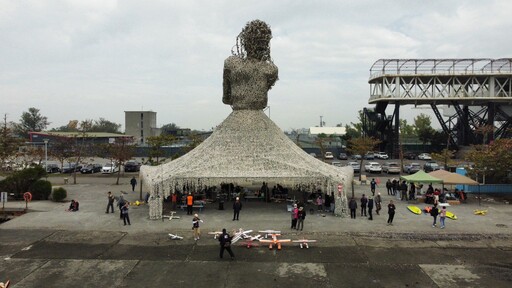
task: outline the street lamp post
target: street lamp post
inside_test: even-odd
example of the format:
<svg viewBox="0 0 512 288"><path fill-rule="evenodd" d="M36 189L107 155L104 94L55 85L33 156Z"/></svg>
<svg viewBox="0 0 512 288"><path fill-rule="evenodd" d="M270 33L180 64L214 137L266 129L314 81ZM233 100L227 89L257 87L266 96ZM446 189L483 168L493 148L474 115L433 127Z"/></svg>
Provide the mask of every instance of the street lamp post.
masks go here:
<svg viewBox="0 0 512 288"><path fill-rule="evenodd" d="M43 142L44 140L45 150L45 172L47 172L47 164L48 158L47 151L47 147L49 140L50 139L44 139Z"/></svg>

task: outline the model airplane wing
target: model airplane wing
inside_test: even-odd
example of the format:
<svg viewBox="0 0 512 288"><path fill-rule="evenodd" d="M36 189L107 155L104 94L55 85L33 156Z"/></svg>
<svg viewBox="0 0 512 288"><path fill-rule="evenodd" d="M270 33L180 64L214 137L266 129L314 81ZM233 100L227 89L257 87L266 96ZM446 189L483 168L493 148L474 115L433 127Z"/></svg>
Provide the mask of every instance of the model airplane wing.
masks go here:
<svg viewBox="0 0 512 288"><path fill-rule="evenodd" d="M183 238L183 237L170 233L168 234L172 241L173 240L182 240Z"/></svg>
<svg viewBox="0 0 512 288"><path fill-rule="evenodd" d="M316 240L302 239L300 240L294 240L291 242L298 243L313 243L318 241Z"/></svg>

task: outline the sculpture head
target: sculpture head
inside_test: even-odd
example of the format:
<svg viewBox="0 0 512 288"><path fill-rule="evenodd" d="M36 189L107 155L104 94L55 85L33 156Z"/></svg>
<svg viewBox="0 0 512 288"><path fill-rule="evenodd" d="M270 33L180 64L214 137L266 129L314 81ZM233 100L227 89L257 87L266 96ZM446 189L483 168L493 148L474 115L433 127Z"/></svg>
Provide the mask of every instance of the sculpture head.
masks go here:
<svg viewBox="0 0 512 288"><path fill-rule="evenodd" d="M256 59L262 61L271 61L270 52L270 41L272 37L272 33L270 27L264 22L260 20L254 20L247 23L237 38L237 53L239 57L246 58L251 58Z"/></svg>

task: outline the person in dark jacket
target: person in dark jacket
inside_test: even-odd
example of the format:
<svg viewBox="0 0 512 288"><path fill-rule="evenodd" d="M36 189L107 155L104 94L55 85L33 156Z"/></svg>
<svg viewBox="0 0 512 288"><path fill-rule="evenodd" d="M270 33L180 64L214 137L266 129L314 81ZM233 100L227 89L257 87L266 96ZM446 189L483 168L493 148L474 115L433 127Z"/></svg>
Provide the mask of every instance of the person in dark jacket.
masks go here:
<svg viewBox="0 0 512 288"><path fill-rule="evenodd" d="M223 258L224 250L227 250L231 257L231 259L234 259L234 254L231 249L231 241L232 237L227 233L225 227L222 231L222 233L219 237L220 247L220 258Z"/></svg>
<svg viewBox="0 0 512 288"><path fill-rule="evenodd" d="M299 230L299 227L301 231L303 230L304 222L306 215L306 210L305 212L304 207L300 206L298 212L298 219L297 228L295 229Z"/></svg>
<svg viewBox="0 0 512 288"><path fill-rule="evenodd" d="M366 194L363 194L360 200L361 204L361 216L367 216L367 208L368 198L364 195Z"/></svg>
<svg viewBox="0 0 512 288"><path fill-rule="evenodd" d="M367 219L372 220L373 220L372 212L374 205L374 201L372 196L369 196L368 199L368 205L367 203L368 209L368 214L369 218Z"/></svg>
<svg viewBox="0 0 512 288"><path fill-rule="evenodd" d="M392 224L395 213L396 207L391 199L388 205L388 216L387 225L394 225Z"/></svg>
<svg viewBox="0 0 512 288"><path fill-rule="evenodd" d="M433 218L433 223L432 227L436 227L437 217L439 215L439 211L437 207L437 204L434 204L434 205L430 211L430 214Z"/></svg>
<svg viewBox="0 0 512 288"><path fill-rule="evenodd" d="M121 211L123 218L124 225L126 225L127 222L129 226L130 224L131 226L129 215L129 202L125 202L125 203L121 209Z"/></svg>
<svg viewBox="0 0 512 288"><path fill-rule="evenodd" d="M233 215L233 221L238 220L239 220L239 215L240 211L242 208L242 204L239 198L240 197L236 197L236 200L233 205L234 214Z"/></svg>
<svg viewBox="0 0 512 288"><path fill-rule="evenodd" d="M107 208L105 213L109 213L109 210L111 210L111 213L114 213L114 201L115 199L111 192L112 191L109 191L107 197L108 201Z"/></svg>
<svg viewBox="0 0 512 288"><path fill-rule="evenodd" d="M123 219L122 208L125 204L126 202L123 197L123 195L121 195L118 200L117 205L120 211L120 219Z"/></svg>
<svg viewBox="0 0 512 288"><path fill-rule="evenodd" d="M137 181L135 177L132 177L131 181L130 179L130 183L132 187L132 192L134 192L134 190L137 184Z"/></svg>
<svg viewBox="0 0 512 288"><path fill-rule="evenodd" d="M352 197L348 205L350 210L351 216L352 219L356 219L357 202L354 197Z"/></svg>

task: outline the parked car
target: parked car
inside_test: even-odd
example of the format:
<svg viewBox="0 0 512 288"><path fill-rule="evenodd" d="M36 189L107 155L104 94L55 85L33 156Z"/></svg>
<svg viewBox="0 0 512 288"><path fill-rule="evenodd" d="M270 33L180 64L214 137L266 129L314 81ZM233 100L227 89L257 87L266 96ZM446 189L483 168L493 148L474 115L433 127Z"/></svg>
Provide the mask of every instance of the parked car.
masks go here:
<svg viewBox="0 0 512 288"><path fill-rule="evenodd" d="M365 171L371 173L380 173L382 172L382 168L380 164L381 163L375 162L368 162L365 166Z"/></svg>
<svg viewBox="0 0 512 288"><path fill-rule="evenodd" d="M403 172L410 174L416 173L422 169L421 165L418 163L407 163L409 164L405 164L403 168Z"/></svg>
<svg viewBox="0 0 512 288"><path fill-rule="evenodd" d="M313 153L309 153L309 155L315 158L317 157L316 153L312 152Z"/></svg>
<svg viewBox="0 0 512 288"><path fill-rule="evenodd" d="M437 163L433 161L430 161L425 163L423 169L425 172L429 172L434 171L442 169L441 168Z"/></svg>
<svg viewBox="0 0 512 288"><path fill-rule="evenodd" d="M398 174L401 172L400 165L396 162L387 162L382 165L382 171L386 173L391 174L395 173Z"/></svg>
<svg viewBox="0 0 512 288"><path fill-rule="evenodd" d="M331 165L338 167L342 167L342 163L338 161L333 161L332 160Z"/></svg>
<svg viewBox="0 0 512 288"><path fill-rule="evenodd" d="M119 168L113 163L106 163L102 168L101 173L104 174L109 174L117 172Z"/></svg>
<svg viewBox="0 0 512 288"><path fill-rule="evenodd" d="M328 151L329 152L325 152L324 159L332 159L334 158L333 153Z"/></svg>
<svg viewBox="0 0 512 288"><path fill-rule="evenodd" d="M431 156L427 153L422 153L420 154L416 157L420 160L432 160Z"/></svg>
<svg viewBox="0 0 512 288"><path fill-rule="evenodd" d="M374 160L375 158L375 154L372 152L367 152L369 153L365 154L364 159L367 160Z"/></svg>
<svg viewBox="0 0 512 288"><path fill-rule="evenodd" d="M406 152L403 154L403 158L411 160L415 160L417 158L417 154L413 152Z"/></svg>
<svg viewBox="0 0 512 288"><path fill-rule="evenodd" d="M359 154L353 154L351 158L355 160L361 160L362 158L363 157Z"/></svg>
<svg viewBox="0 0 512 288"><path fill-rule="evenodd" d="M102 168L102 165L100 164L88 164L79 171L83 174L91 174L99 172L101 172Z"/></svg>
<svg viewBox="0 0 512 288"><path fill-rule="evenodd" d="M389 159L389 157L387 153L385 152L377 152L377 154L375 156L376 158L385 160Z"/></svg>
<svg viewBox="0 0 512 288"><path fill-rule="evenodd" d="M50 174L53 173L60 173L61 169L60 168L57 164L47 164L46 171L46 172Z"/></svg>
<svg viewBox="0 0 512 288"><path fill-rule="evenodd" d="M356 173L360 173L360 164L356 162L348 162L347 166L351 166L353 169L355 174Z"/></svg>
<svg viewBox="0 0 512 288"><path fill-rule="evenodd" d="M338 157L338 159L343 160L348 160L348 157L346 153L340 153Z"/></svg>
<svg viewBox="0 0 512 288"><path fill-rule="evenodd" d="M140 168L141 164L135 161L130 160L132 161L127 161L124 166L124 171L127 172L135 172L140 171Z"/></svg>
<svg viewBox="0 0 512 288"><path fill-rule="evenodd" d="M77 165L74 163L67 163L69 164L64 164L61 170L61 173L69 173L78 172L82 169L82 165Z"/></svg>

